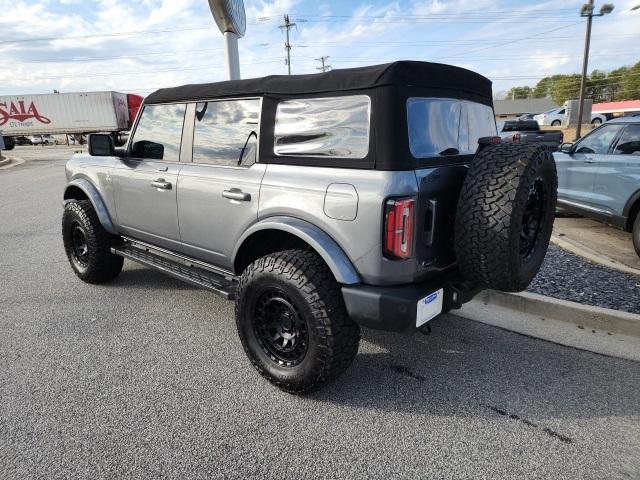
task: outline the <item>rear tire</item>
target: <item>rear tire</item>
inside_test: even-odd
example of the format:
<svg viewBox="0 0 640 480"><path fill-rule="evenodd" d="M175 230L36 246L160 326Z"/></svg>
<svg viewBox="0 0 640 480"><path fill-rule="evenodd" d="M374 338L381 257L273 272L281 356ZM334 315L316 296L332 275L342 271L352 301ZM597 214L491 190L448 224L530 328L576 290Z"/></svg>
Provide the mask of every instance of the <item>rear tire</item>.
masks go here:
<svg viewBox="0 0 640 480"><path fill-rule="evenodd" d="M509 292L522 291L527 287L540 268L546 254L553 225L557 193L557 178L555 164L551 153L537 146L505 143L486 147L476 155L465 178L458 202L455 229L455 247L458 264L465 277L487 288Z"/></svg>
<svg viewBox="0 0 640 480"><path fill-rule="evenodd" d="M80 279L88 283L100 283L108 281L114 278L121 272L124 258L111 253L110 248L121 243L121 238L107 232L101 224L93 207L89 200L71 200L65 204L62 222L62 232L65 251L74 272Z"/></svg>
<svg viewBox="0 0 640 480"><path fill-rule="evenodd" d="M635 221L634 222L632 231L633 243L636 253L640 258L640 210L636 215Z"/></svg>
<svg viewBox="0 0 640 480"><path fill-rule="evenodd" d="M599 118L594 118L591 122L592 125L598 125L602 124L602 120Z"/></svg>
<svg viewBox="0 0 640 480"><path fill-rule="evenodd" d="M268 255L257 260L246 268L240 279L235 306L236 325L244 349L252 364L262 376L281 389L290 393L300 394L311 391L334 379L347 369L357 354L360 335L359 326L349 318L344 305L339 285L322 259L313 252L298 250L288 250Z"/></svg>

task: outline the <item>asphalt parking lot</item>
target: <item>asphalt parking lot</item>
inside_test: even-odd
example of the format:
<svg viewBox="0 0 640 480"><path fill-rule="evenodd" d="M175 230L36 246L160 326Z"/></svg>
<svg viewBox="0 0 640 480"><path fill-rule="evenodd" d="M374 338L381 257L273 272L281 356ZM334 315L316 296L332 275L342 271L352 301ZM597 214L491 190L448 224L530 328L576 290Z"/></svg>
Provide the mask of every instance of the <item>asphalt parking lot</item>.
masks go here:
<svg viewBox="0 0 640 480"><path fill-rule="evenodd" d="M565 479L640 478L640 364L581 351L530 338L449 315L434 321L432 336L388 334L364 330L360 353L349 371L330 387L303 398L284 394L264 381L249 365L235 332L232 303L127 261L123 272L114 282L100 286L85 285L74 276L64 255L60 235L61 200L64 183L64 160L73 149L54 148L49 157L38 148L37 162L27 148L13 151L28 162L0 172L0 479L72 478L297 478L561 478Z"/></svg>

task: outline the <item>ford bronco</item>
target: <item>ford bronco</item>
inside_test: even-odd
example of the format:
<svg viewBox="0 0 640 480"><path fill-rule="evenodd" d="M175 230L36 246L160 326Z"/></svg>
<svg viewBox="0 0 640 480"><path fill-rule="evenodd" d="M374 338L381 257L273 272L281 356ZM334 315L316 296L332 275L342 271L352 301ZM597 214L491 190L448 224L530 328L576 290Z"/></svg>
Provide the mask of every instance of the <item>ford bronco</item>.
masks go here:
<svg viewBox="0 0 640 480"><path fill-rule="evenodd" d="M555 209L557 182L552 154L536 146L501 143L496 131L490 80L469 70L440 64L404 61L382 65L295 76L279 76L160 89L146 98L124 149L115 149L111 135L91 134L87 154L76 154L67 164L62 233L67 256L76 275L87 283L109 282L120 273L125 257L235 300L236 327L248 358L261 374L283 390L299 394L318 387L346 370L357 353L361 326L390 331L424 328L431 319L463 304L483 287L515 292L526 288L539 268L547 250Z"/></svg>

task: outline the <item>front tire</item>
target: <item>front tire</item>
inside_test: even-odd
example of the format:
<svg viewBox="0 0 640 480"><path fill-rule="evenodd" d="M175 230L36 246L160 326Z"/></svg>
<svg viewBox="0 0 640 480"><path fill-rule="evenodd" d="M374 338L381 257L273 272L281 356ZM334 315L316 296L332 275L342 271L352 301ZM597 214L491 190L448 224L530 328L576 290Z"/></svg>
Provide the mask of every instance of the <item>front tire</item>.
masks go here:
<svg viewBox="0 0 640 480"><path fill-rule="evenodd" d="M82 280L88 283L100 283L108 281L114 278L121 272L124 258L111 253L110 248L121 243L120 237L108 233L101 224L93 207L89 200L72 200L65 203L62 222L62 231L64 248L74 273Z"/></svg>
<svg viewBox="0 0 640 480"><path fill-rule="evenodd" d="M636 253L640 258L640 210L636 215L635 221L634 222L632 231L633 243Z"/></svg>
<svg viewBox="0 0 640 480"><path fill-rule="evenodd" d="M360 335L359 326L349 318L344 305L339 285L322 259L313 252L298 250L288 250L268 255L257 260L247 267L240 279L235 306L236 325L244 349L252 364L262 376L281 389L290 393L300 394L311 391L333 380L347 369L357 354Z"/></svg>
<svg viewBox="0 0 640 480"><path fill-rule="evenodd" d="M561 121L557 120L553 120L555 121L552 121L551 126L559 126L561 125Z"/></svg>

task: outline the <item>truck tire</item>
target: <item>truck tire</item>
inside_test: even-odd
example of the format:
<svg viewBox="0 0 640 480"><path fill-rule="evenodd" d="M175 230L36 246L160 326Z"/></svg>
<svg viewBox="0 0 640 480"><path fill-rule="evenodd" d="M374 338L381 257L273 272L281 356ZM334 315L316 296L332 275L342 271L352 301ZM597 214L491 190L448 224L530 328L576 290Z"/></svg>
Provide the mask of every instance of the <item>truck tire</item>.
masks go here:
<svg viewBox="0 0 640 480"><path fill-rule="evenodd" d="M557 194L557 175L554 161L551 153L537 146L502 143L484 148L476 154L466 175L458 201L455 224L455 249L459 268L465 277L487 288L509 292L522 291L527 287L540 268L546 254L553 225Z"/></svg>
<svg viewBox="0 0 640 480"><path fill-rule="evenodd" d="M640 210L636 215L632 230L633 243L636 253L640 258Z"/></svg>
<svg viewBox="0 0 640 480"><path fill-rule="evenodd" d="M64 248L73 270L80 279L88 283L100 283L108 281L114 278L121 272L123 264L123 257L111 253L110 248L121 243L120 237L108 233L101 224L90 201L86 200L71 200L65 204L62 221L62 231Z"/></svg>
<svg viewBox="0 0 640 480"><path fill-rule="evenodd" d="M252 364L261 375L281 389L290 393L301 394L313 390L334 379L348 368L357 354L360 335L359 326L349 318L344 305L339 285L322 259L313 252L298 250L287 250L268 255L257 260L248 266L242 274L238 285L235 312L237 329L244 349Z"/></svg>

